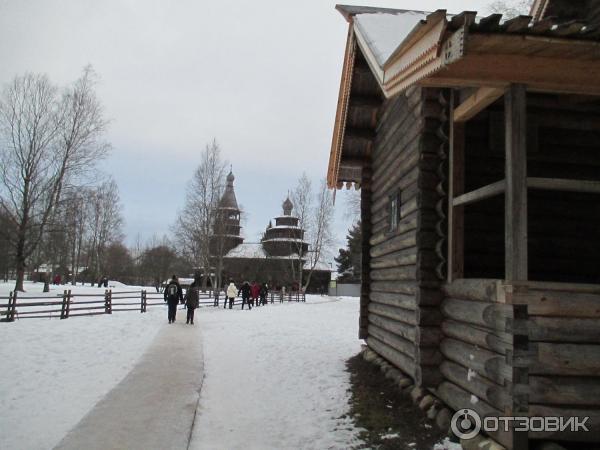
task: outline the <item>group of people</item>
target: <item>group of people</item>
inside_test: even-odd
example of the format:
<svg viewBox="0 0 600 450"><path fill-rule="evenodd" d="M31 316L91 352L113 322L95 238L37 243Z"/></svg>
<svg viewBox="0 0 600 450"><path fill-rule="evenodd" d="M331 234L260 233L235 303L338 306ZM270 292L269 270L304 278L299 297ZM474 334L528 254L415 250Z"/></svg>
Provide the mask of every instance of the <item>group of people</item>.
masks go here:
<svg viewBox="0 0 600 450"><path fill-rule="evenodd" d="M232 309L235 298L238 296L242 296L242 310L247 303L249 311L254 306L267 305L267 297L269 290L267 283L258 284L255 280L251 284L245 281L239 289L236 286L232 279L229 284L226 291L226 298L224 304L224 308L226 308L229 301L229 309Z"/></svg>
<svg viewBox="0 0 600 450"><path fill-rule="evenodd" d="M168 305L168 320L169 324L174 323L176 318L177 305L184 304L187 310L187 317L186 324L194 325L194 317L195 309L199 308L200 288L200 281L196 278L186 291L185 295L176 275L173 275L171 279L164 289L164 300ZM245 281L239 289L231 279L226 289L226 298L224 304L225 309L229 303L229 309L232 309L236 297L241 296L242 300L242 310L247 304L249 311L254 306L266 305L269 291L269 287L267 283L258 284L255 280L251 283Z"/></svg>
<svg viewBox="0 0 600 450"><path fill-rule="evenodd" d="M186 291L185 295L183 294L183 290L176 275L173 275L172 278L166 286L164 292L164 301L168 303L168 320L169 324L174 323L176 319L177 304L184 303L187 310L187 315L186 324L194 325L194 315L195 311L199 306L199 293L200 283L196 278L194 281Z"/></svg>

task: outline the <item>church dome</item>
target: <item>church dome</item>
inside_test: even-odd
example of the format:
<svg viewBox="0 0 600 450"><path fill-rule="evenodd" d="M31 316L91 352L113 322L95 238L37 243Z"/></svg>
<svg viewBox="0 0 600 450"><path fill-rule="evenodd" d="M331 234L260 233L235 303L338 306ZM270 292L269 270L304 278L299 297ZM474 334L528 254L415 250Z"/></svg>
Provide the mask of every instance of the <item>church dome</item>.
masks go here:
<svg viewBox="0 0 600 450"><path fill-rule="evenodd" d="M289 216L291 215L291 212L293 208L293 204L289 198L289 195L283 203L282 206L284 214L284 215Z"/></svg>

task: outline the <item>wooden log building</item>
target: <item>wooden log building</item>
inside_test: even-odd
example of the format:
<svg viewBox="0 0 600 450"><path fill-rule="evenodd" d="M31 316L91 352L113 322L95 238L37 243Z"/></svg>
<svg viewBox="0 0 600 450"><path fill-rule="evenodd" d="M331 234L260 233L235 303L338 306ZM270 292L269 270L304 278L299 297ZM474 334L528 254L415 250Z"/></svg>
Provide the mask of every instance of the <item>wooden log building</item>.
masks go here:
<svg viewBox="0 0 600 450"><path fill-rule="evenodd" d="M329 188L360 187L363 240L363 267L359 334L372 350L414 379L416 384L430 389L451 409L471 408L484 416L533 416L590 417L588 433L499 432L491 435L508 449L527 449L532 440L600 442L600 2L596 0L537 0L530 15L504 20L497 14L479 18L473 11L450 16L445 10L426 12L337 5L349 27L328 172Z"/></svg>

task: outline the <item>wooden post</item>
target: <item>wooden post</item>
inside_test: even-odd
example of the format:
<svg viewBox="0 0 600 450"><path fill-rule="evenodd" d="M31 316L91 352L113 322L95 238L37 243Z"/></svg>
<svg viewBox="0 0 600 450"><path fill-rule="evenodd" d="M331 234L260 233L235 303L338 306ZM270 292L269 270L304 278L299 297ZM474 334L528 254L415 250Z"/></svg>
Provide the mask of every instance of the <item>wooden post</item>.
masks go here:
<svg viewBox="0 0 600 450"><path fill-rule="evenodd" d="M60 320L68 318L67 317L67 300L68 302L67 296L67 292L65 289L63 292L61 309L61 313Z"/></svg>
<svg viewBox="0 0 600 450"><path fill-rule="evenodd" d="M449 284L453 281L464 277L464 206L454 206L453 203L454 198L464 193L464 166L465 160L464 156L465 144L465 127L464 123L455 122L454 118L456 103L456 94L453 90L450 105L449 132L449 141L450 145L449 152L448 202L448 271L447 278Z"/></svg>
<svg viewBox="0 0 600 450"><path fill-rule="evenodd" d="M17 295L17 291L11 291L9 294L9 299L7 309L6 319L9 323L10 322L14 321L14 314L15 309L14 306L16 302Z"/></svg>
<svg viewBox="0 0 600 450"><path fill-rule="evenodd" d="M66 303L66 313L65 318L69 318L70 310L71 296L72 298L71 291L72 290L68 290L67 292L66 290L66 298L67 296Z"/></svg>
<svg viewBox="0 0 600 450"><path fill-rule="evenodd" d="M105 314L112 314L112 291L110 290L105 290Z"/></svg>
<svg viewBox="0 0 600 450"><path fill-rule="evenodd" d="M146 290L142 290L141 293L141 301L140 312L142 313L146 312Z"/></svg>
<svg viewBox="0 0 600 450"><path fill-rule="evenodd" d="M526 86L519 84L512 84L508 90L505 97L506 171L505 216L505 278L509 281L526 281L528 277L527 220L527 191L526 106Z"/></svg>
<svg viewBox="0 0 600 450"><path fill-rule="evenodd" d="M370 294L370 266L371 262L370 249L371 251L370 241L372 233L371 202L371 196L372 168L369 160L364 162L361 178L361 203L360 207L361 215L361 230L362 234L361 247L361 288L360 299L359 330L358 335L359 339L367 339L368 335ZM337 283L336 285L336 296L337 294Z"/></svg>

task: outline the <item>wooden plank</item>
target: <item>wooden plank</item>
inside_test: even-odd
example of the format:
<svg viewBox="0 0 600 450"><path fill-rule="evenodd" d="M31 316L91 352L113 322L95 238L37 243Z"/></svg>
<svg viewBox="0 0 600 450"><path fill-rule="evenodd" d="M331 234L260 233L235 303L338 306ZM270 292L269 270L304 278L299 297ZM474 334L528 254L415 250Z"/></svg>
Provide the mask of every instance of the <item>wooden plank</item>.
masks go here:
<svg viewBox="0 0 600 450"><path fill-rule="evenodd" d="M594 60L518 55L480 54L475 52L464 56L461 60L447 66L443 71L419 81L419 85L429 87L478 87L485 86L502 87L511 82L528 84L529 91L561 93L579 93L593 95L600 95L600 61ZM470 35L469 40L473 39L475 35ZM595 51L599 51L596 45Z"/></svg>
<svg viewBox="0 0 600 450"><path fill-rule="evenodd" d="M559 179L553 178L545 178L527 177L527 185L529 188L545 190L576 192L580 192L600 194L600 181L588 180Z"/></svg>
<svg viewBox="0 0 600 450"><path fill-rule="evenodd" d="M454 110L454 117L453 115L454 122L458 123L467 121L476 115L504 95L505 89L494 87L481 87L474 93L457 107Z"/></svg>
<svg viewBox="0 0 600 450"><path fill-rule="evenodd" d="M454 207L467 205L482 200L504 193L506 189L506 180L502 180L464 194L454 198L453 203Z"/></svg>
<svg viewBox="0 0 600 450"><path fill-rule="evenodd" d="M531 366L529 371L531 374L548 375L597 376L600 372L600 345L580 344L531 343L530 345L533 351L537 356L536 360Z"/></svg>
<svg viewBox="0 0 600 450"><path fill-rule="evenodd" d="M530 376L530 402L538 404L573 405L588 405L594 407L600 406L600 381L598 377Z"/></svg>
<svg viewBox="0 0 600 450"><path fill-rule="evenodd" d="M505 278L510 281L515 280L528 280L527 221L527 163L526 140L527 129L526 112L526 89L524 85L512 84L508 90L505 97L506 171L505 213Z"/></svg>
<svg viewBox="0 0 600 450"><path fill-rule="evenodd" d="M459 206L455 207L453 201L455 196L463 194L464 190L464 178L465 176L464 169L465 131L464 124L456 123L454 117L455 111L454 106L456 95L453 91L451 99L449 125L450 129L449 138L450 147L449 152L448 208L448 270L447 279L449 283L455 279L464 277L464 208Z"/></svg>

